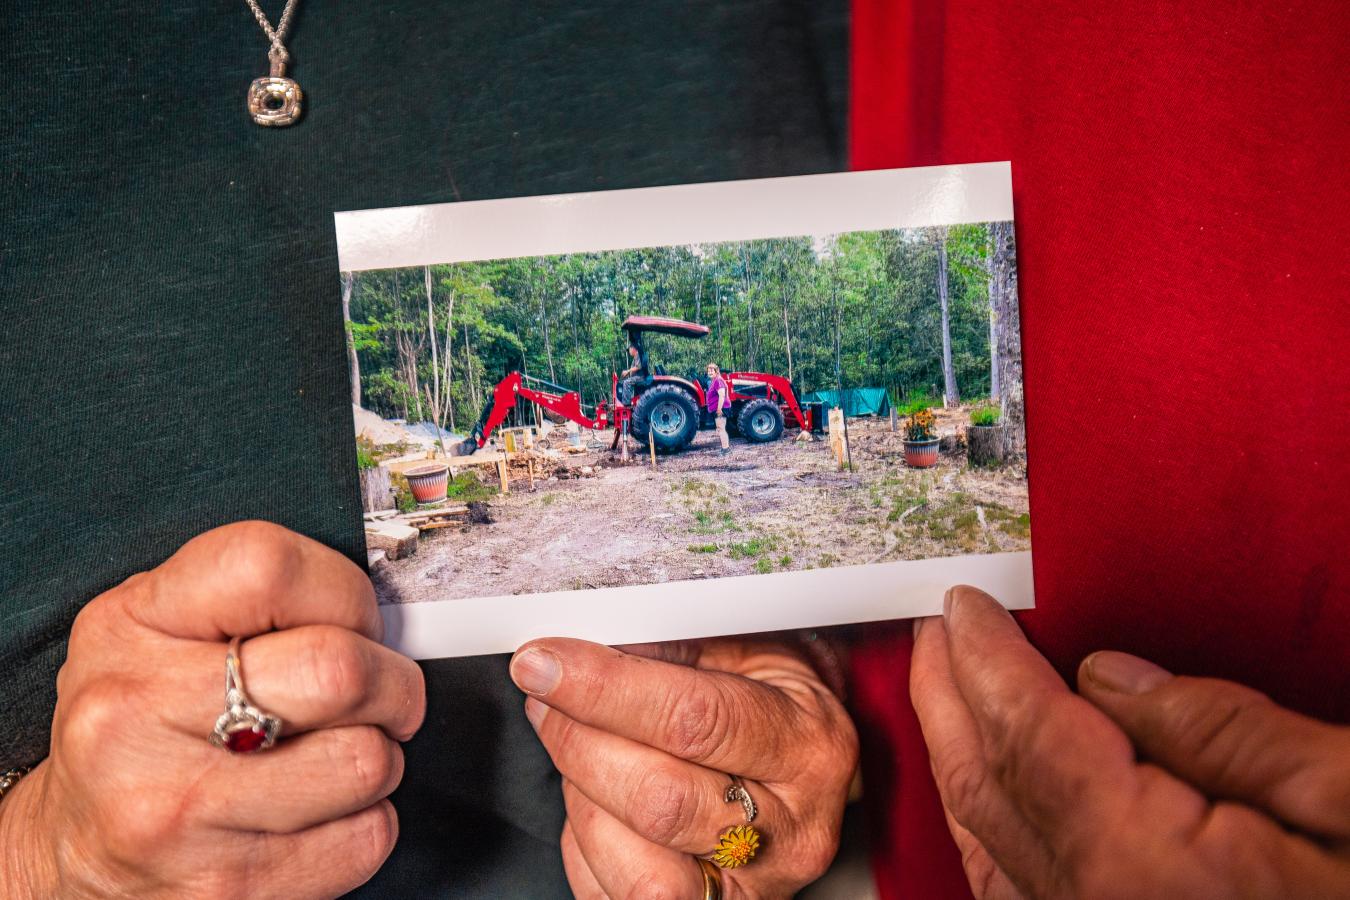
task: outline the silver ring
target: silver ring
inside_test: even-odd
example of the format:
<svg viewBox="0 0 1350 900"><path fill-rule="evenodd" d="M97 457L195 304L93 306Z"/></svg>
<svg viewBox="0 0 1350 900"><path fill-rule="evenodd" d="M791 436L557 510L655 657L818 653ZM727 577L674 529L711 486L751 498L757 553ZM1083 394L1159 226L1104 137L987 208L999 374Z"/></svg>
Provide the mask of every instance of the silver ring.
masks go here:
<svg viewBox="0 0 1350 900"><path fill-rule="evenodd" d="M747 824L752 823L757 815L757 806L738 776L732 775L728 776L731 781L724 793L724 802L730 803L735 802L740 802L744 812Z"/></svg>
<svg viewBox="0 0 1350 900"><path fill-rule="evenodd" d="M241 638L235 636L230 642L226 657L226 675L225 710L217 720L209 739L212 744L234 753L247 753L269 749L275 744L283 723L280 718L265 712L251 704L244 690L240 659Z"/></svg>

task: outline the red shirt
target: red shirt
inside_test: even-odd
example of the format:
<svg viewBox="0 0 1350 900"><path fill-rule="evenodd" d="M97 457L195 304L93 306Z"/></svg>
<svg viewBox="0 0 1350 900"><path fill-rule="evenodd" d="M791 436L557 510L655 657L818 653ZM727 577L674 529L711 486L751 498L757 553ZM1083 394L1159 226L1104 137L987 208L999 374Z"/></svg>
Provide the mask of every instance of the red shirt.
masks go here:
<svg viewBox="0 0 1350 900"><path fill-rule="evenodd" d="M1069 680L1083 655L1107 647L1138 653L1178 672L1231 678L1255 686L1295 709L1336 721L1350 719L1350 429L1343 420L1350 398L1350 264L1346 252L1349 80L1350 6L1339 2L1112 4L854 0L851 158L856 169L1011 159L1019 262L1037 610L1019 617L1032 640ZM908 625L881 631L855 654L853 695L865 747L864 769L882 897L958 897L968 891L942 817L907 692Z"/></svg>

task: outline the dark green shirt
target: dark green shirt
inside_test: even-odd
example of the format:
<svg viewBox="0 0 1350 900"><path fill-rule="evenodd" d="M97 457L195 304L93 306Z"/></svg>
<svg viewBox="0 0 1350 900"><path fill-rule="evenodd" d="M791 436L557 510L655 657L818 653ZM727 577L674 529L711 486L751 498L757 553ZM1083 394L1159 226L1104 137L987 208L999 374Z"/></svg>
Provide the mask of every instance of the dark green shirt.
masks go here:
<svg viewBox="0 0 1350 900"><path fill-rule="evenodd" d="M260 129L244 113L246 87L267 69L266 40L243 2L164 4L51 0L10 10L4 38L0 210L0 768L44 757L68 628L83 603L133 573L155 566L189 537L223 523L253 517L276 521L364 559L332 213L337 210L814 172L843 168L846 2L436 2L360 3L302 0L290 42L293 75L307 93L304 120L290 129ZM403 833L393 858L366 890L395 896L566 897L557 842L563 816L556 775L529 728L501 657L428 662L429 709L425 728L407 747L407 774L396 796Z"/></svg>

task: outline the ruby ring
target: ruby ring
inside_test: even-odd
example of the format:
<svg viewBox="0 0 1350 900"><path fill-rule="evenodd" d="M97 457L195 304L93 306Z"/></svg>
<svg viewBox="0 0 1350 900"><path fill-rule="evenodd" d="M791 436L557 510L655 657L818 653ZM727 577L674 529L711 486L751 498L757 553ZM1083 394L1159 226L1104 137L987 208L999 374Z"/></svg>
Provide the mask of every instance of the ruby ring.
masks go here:
<svg viewBox="0 0 1350 900"><path fill-rule="evenodd" d="M251 704L244 690L240 659L240 637L234 637L229 644L226 657L226 677L225 710L217 720L209 739L212 744L235 753L244 753L266 750L274 745L282 726L282 719L267 713Z"/></svg>

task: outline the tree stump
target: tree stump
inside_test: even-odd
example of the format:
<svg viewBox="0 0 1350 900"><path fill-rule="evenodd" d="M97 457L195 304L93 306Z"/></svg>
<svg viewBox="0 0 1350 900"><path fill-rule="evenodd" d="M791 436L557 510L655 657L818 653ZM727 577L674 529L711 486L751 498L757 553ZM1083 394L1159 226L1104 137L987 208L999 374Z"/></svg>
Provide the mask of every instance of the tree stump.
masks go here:
<svg viewBox="0 0 1350 900"><path fill-rule="evenodd" d="M970 464L977 466L999 466L1013 453L1012 441L1013 437L1012 429L1005 425L979 426L969 425L966 431L969 458Z"/></svg>
<svg viewBox="0 0 1350 900"><path fill-rule="evenodd" d="M359 471L363 512L377 512L394 508L395 504L389 470L382 465L369 469L363 469Z"/></svg>

